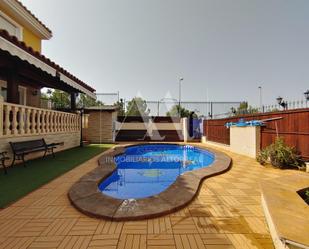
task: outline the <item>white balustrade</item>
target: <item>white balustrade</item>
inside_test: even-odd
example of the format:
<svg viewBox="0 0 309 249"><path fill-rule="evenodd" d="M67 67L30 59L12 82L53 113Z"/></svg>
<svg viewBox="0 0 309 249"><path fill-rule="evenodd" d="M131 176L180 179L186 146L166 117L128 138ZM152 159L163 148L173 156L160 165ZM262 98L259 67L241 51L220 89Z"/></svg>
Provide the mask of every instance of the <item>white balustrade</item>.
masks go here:
<svg viewBox="0 0 309 249"><path fill-rule="evenodd" d="M53 112L49 112L50 116L49 123L50 130L48 131L52 133L53 131L54 133L54 121L53 123L55 115Z"/></svg>
<svg viewBox="0 0 309 249"><path fill-rule="evenodd" d="M4 125L5 125L4 130L5 131L4 134L7 135L11 135L11 131L10 124L11 124L10 122L10 118L11 106L4 106L3 104L3 108L5 112L5 116Z"/></svg>
<svg viewBox="0 0 309 249"><path fill-rule="evenodd" d="M50 115L51 113L50 112L46 112L46 133L49 133L50 131Z"/></svg>
<svg viewBox="0 0 309 249"><path fill-rule="evenodd" d="M36 117L35 119L36 115L36 111L37 110L33 109L31 111L31 133L34 134L36 133Z"/></svg>
<svg viewBox="0 0 309 249"><path fill-rule="evenodd" d="M12 106L12 113L13 117L12 122L12 131L13 135L17 135L18 133L17 125L18 125L17 121L18 107L16 106Z"/></svg>
<svg viewBox="0 0 309 249"><path fill-rule="evenodd" d="M42 133L45 133L46 132L45 127L45 111L43 111L45 110L41 111L41 129Z"/></svg>
<svg viewBox="0 0 309 249"><path fill-rule="evenodd" d="M25 131L28 135L31 131L30 128L30 121L31 111L28 107L26 110L26 120L25 118L26 122Z"/></svg>
<svg viewBox="0 0 309 249"><path fill-rule="evenodd" d="M19 130L20 134L24 134L25 132L25 119L24 121L25 115L25 107L20 107L19 110Z"/></svg>
<svg viewBox="0 0 309 249"><path fill-rule="evenodd" d="M79 114L63 112L20 105L3 102L0 98L0 136L10 137L26 135L49 134L53 133L72 132L77 132L80 128L80 116Z"/></svg>
<svg viewBox="0 0 309 249"><path fill-rule="evenodd" d="M37 111L37 118L36 122L37 128L37 133L41 133L41 115L42 111L40 109L38 110Z"/></svg>

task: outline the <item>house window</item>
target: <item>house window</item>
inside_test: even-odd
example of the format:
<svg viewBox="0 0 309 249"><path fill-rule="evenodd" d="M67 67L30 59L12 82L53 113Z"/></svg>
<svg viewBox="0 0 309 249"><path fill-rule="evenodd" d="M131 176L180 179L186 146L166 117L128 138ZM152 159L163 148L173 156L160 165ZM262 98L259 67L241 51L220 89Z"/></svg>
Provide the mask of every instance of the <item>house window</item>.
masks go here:
<svg viewBox="0 0 309 249"><path fill-rule="evenodd" d="M4 99L2 100L6 102L7 100L7 85L6 81L2 80L0 80L0 94L3 98Z"/></svg>
<svg viewBox="0 0 309 249"><path fill-rule="evenodd" d="M19 104L22 105L26 105L27 93L27 89L26 87L18 86L19 100Z"/></svg>
<svg viewBox="0 0 309 249"><path fill-rule="evenodd" d="M0 87L0 94L3 98L3 102L4 100L6 103L7 97L7 88L5 87Z"/></svg>
<svg viewBox="0 0 309 249"><path fill-rule="evenodd" d="M22 40L22 27L9 17L6 15L1 11L0 12L0 29L3 29L7 31L10 35L15 36L20 40Z"/></svg>

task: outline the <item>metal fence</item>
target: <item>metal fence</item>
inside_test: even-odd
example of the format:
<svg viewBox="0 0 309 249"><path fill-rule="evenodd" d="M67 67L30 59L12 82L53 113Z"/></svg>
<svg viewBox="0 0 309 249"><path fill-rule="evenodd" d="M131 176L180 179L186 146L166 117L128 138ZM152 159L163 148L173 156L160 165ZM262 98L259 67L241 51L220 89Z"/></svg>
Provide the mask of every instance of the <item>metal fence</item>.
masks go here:
<svg viewBox="0 0 309 249"><path fill-rule="evenodd" d="M288 101L284 102L286 105L286 107L284 107L278 104L269 105L265 105L256 109L258 109L258 112L263 112L261 113L268 112L273 112L283 110L292 110L297 109L308 108L309 106L309 105L308 101L304 100L299 100L295 101Z"/></svg>
<svg viewBox="0 0 309 249"><path fill-rule="evenodd" d="M231 108L238 108L241 102L214 102L192 101L181 101L180 104L181 108L185 108L187 110L191 112L193 111L198 117L213 118L226 117L231 115ZM147 111L149 116L178 116L178 112L177 112L175 107L179 105L179 102L175 100L165 100L163 101L146 101ZM131 101L125 101L125 109L128 113L128 103Z"/></svg>
<svg viewBox="0 0 309 249"><path fill-rule="evenodd" d="M69 109L70 107L70 95L67 93L61 92L57 94L57 98L55 100L51 97L42 97L40 100L40 106L41 108L50 109ZM94 103L90 102L90 104L95 105L103 104L104 105L113 105L117 103L120 99L119 98L119 92L114 92L116 93L96 93L96 103L94 100ZM79 97L77 97L77 105L82 105L82 104Z"/></svg>
<svg viewBox="0 0 309 249"><path fill-rule="evenodd" d="M249 105L248 104L246 108L238 106L237 108L233 107L231 107L231 109L226 112L212 115L212 119L217 119L230 117L249 114L267 113L274 112L291 110L295 110L300 109L309 108L309 101L303 100L299 100L297 101L286 101L281 103L281 104L264 105L261 107L253 107ZM245 103L247 102L242 102Z"/></svg>
<svg viewBox="0 0 309 249"><path fill-rule="evenodd" d="M268 105L264 105L261 107L253 107L248 105L247 109L240 108L242 101L234 102L225 102L211 101L207 102L201 101L181 101L180 104L181 108L185 108L186 110L195 112L199 117L203 117L207 119L217 119L231 117L237 115L274 112L288 110L300 109L305 108L309 108L309 101L303 100L296 101L286 101L284 107L278 104ZM172 116L176 116L178 115L177 111L175 114L175 106L179 106L179 102L175 99L168 99L161 101L146 101L146 106L150 116L167 116L168 114ZM128 111L128 103L131 101L124 101L125 105L125 110ZM174 108L174 112L172 114L170 113Z"/></svg>
<svg viewBox="0 0 309 249"><path fill-rule="evenodd" d="M119 90L118 92L110 93L96 93L96 100L99 101L105 105L112 105L118 102L119 100L120 102L119 94Z"/></svg>

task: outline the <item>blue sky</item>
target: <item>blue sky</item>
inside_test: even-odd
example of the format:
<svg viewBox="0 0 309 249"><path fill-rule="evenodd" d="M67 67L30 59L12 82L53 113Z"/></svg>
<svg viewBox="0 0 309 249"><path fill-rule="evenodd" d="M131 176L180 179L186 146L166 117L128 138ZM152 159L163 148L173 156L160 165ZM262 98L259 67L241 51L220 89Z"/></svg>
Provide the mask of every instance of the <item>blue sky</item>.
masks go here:
<svg viewBox="0 0 309 249"><path fill-rule="evenodd" d="M61 0L22 0L23 3L53 31L54 37L49 41L43 42L43 53L81 79L97 89L97 92L120 92L120 96L127 99L139 94L150 100L158 100L168 95L178 99L178 77L184 77L182 99L193 101L231 101L248 100L251 105L259 105L258 85L263 86L263 104L275 104L275 98L279 95L288 100L303 100L303 92L309 88L309 1L305 0L146 0Z"/></svg>

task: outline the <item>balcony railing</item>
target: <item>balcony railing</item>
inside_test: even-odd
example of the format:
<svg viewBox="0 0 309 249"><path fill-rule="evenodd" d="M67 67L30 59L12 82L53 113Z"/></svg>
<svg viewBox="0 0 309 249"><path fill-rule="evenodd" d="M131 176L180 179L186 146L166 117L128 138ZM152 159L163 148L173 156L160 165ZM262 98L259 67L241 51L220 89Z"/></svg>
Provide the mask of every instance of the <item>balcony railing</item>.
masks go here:
<svg viewBox="0 0 309 249"><path fill-rule="evenodd" d="M2 102L0 97L0 137L9 137L29 135L48 134L53 133L74 132L80 130L80 115L72 113L63 112L20 105Z"/></svg>

